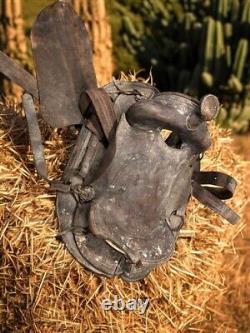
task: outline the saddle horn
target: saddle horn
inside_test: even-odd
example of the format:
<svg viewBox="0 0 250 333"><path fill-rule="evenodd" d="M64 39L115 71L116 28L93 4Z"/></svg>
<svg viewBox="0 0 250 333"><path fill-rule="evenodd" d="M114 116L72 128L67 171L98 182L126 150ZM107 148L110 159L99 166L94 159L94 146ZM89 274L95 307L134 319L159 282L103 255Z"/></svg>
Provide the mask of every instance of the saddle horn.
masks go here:
<svg viewBox="0 0 250 333"><path fill-rule="evenodd" d="M131 126L143 129L154 130L158 130L167 129L178 133L179 136L183 143L189 145L194 153L200 153L206 150L210 146L211 142L210 136L207 128L206 121L212 120L217 114L219 107L219 100L213 95L207 95L202 98L200 102L196 99L184 94L168 92L156 95L152 100L148 101L143 100L130 107L126 114L126 119Z"/></svg>

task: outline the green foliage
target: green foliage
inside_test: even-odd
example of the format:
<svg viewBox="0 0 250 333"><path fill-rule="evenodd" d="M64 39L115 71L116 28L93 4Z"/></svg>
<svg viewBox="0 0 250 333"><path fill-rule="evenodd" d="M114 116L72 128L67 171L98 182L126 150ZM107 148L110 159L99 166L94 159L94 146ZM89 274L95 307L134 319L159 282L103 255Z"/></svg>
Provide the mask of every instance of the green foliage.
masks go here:
<svg viewBox="0 0 250 333"><path fill-rule="evenodd" d="M237 131L244 131L249 128L250 114L250 0L106 0L106 5L108 9L112 26L116 75L123 71L128 72L132 70L146 69L145 75L147 76L151 68L156 84L160 89L181 91L198 97L210 92L220 96L223 107L218 118L218 122L231 127ZM53 0L23 0L26 27L28 34L35 17L43 7L55 1Z"/></svg>
<svg viewBox="0 0 250 333"><path fill-rule="evenodd" d="M117 71L144 68L148 71L152 68L154 78L159 88L166 90L176 90L200 97L202 95L209 92L218 94L224 106L217 120L231 127L237 131L244 131L249 128L250 112L250 0L130 0L109 1L111 10L111 16L114 33L115 56L118 61Z"/></svg>

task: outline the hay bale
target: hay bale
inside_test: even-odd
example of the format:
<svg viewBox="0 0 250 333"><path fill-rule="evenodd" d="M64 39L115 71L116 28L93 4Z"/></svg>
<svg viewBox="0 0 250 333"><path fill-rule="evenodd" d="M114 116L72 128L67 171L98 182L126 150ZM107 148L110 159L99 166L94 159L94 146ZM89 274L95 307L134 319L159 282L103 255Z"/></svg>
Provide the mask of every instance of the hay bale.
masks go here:
<svg viewBox="0 0 250 333"><path fill-rule="evenodd" d="M211 308L211 318L206 326L206 332L211 332L222 333L226 332L231 333L244 333L249 331L250 315L249 307L250 293L249 287L250 283L250 259L249 255L250 247L249 237L250 233L250 185L249 181L250 173L250 134L247 135L235 137L234 144L235 151L240 154L244 153L245 165L244 175L247 192L246 208L244 214L244 218L246 221L246 225L244 229L234 240L234 245L236 252L226 255L222 270L226 271L225 279L228 289L228 291L224 294L220 294L212 300L209 305Z"/></svg>
<svg viewBox="0 0 250 333"><path fill-rule="evenodd" d="M208 303L214 296L225 292L224 280L221 269L225 252L233 250L233 238L242 229L242 225L232 226L194 200L189 203L185 229L191 231L192 237L179 239L174 256L169 262L157 268L143 281L131 284L124 282L117 278L111 279L97 277L88 272L72 258L57 239L57 221L55 216L54 193L49 192L48 185L34 176L31 151L29 147L25 120L21 109L14 106L8 108L1 104L0 153L0 214L1 224L0 235L1 257L0 282L0 324L3 332L80 332L179 332L188 329L195 331L209 315ZM238 212L242 212L245 200L242 179L242 164L238 156L234 155L231 149L232 140L229 132L212 126L213 145L202 161L202 169L223 171L235 176L239 183L236 195L229 204ZM46 141L46 154L49 165L49 172L53 179L62 173L61 165L73 143L72 137L66 140L64 131L53 131L42 125ZM115 295L124 299L139 298L150 298L150 305L144 316L136 312L103 312L100 303L107 298L113 299Z"/></svg>

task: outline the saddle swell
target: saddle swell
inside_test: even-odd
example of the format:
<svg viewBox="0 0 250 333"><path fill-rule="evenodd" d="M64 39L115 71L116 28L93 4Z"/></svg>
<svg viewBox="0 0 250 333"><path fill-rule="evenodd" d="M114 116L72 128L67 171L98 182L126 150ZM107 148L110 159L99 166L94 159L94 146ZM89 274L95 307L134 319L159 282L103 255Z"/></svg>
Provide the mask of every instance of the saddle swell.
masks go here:
<svg viewBox="0 0 250 333"><path fill-rule="evenodd" d="M108 241L108 237L101 237L91 232L91 228L89 220L91 214L92 206L96 201L95 197L91 203L80 203L74 197L75 212L73 221L70 217L73 213L65 210L64 198L59 191L57 197L59 222L62 226L61 233L62 237L66 242L65 235L65 230L67 235L72 234L77 247L76 252L82 253L89 269L99 267L101 263L105 262L106 268L102 267L102 275L110 276L115 275L124 275L124 278L130 281L140 279L148 273L153 266L152 263L148 263L144 268L135 269L135 265L128 256L118 251L114 243ZM103 138L107 139L103 131L98 134L99 138L98 143L90 152L92 156L92 162L88 165L88 169L84 178L79 177L81 170L86 169L86 159L85 157L88 153L88 147L80 162L72 168L72 165L68 165L66 170L71 170L71 177L63 177L64 181L72 182L72 178L82 179L78 183L83 186L92 184L97 196L100 195L96 186L92 183L93 179L103 174L103 170L105 170L105 164L109 165L113 159L110 155L112 155L112 144L109 145L108 149L104 149L105 145ZM118 121L131 105L142 99L151 98L158 92L154 87L146 84L136 82L134 83L115 81L104 87L106 91L110 91L109 95L114 104L113 108ZM98 146L103 148L103 154L96 155L97 148ZM88 226L84 230L82 227L84 224ZM83 131L89 131L89 129L84 128ZM81 234L77 233L76 230L81 231ZM64 221L63 226L59 221ZM84 140L80 143L84 146ZM96 165L93 171L92 165ZM80 209L81 215L77 213ZM96 138L95 134L90 135ZM102 167L99 166L102 160ZM70 160L74 161L74 157ZM63 209L59 209L60 205ZM92 251L88 250L92 247ZM137 259L136 264L139 264Z"/></svg>
<svg viewBox="0 0 250 333"><path fill-rule="evenodd" d="M127 281L134 281L145 277L153 267L159 263L167 260L172 256L180 229L183 225L186 206L191 193L200 199L194 189L194 185L204 183L204 178L198 179L199 169L200 149L195 155L194 149L178 139L175 144L167 145L162 139L159 132L159 127L151 129L143 127L143 121L141 128L131 126L126 119L128 113L139 104L149 102L158 96L158 92L152 86L133 82L124 84L126 89L122 89L123 82L119 82L119 89L112 83L105 87L106 91L113 91L109 95L113 103L118 125L106 149L103 138L107 139L103 130L99 135L102 139L96 140L102 148L102 154L96 155L96 150L92 150L94 170L88 164L89 168L83 179L79 175L84 167L84 157L73 173L83 190L88 186L93 188L94 196L90 202L80 202L75 195L75 210L74 219L64 223L63 232L72 233L78 250L87 262L86 266L90 269L98 270L107 276L119 275ZM72 214L58 209L59 221ZM223 185L220 181L221 190L229 185L225 180ZM218 200L216 191L212 190L210 194ZM172 132L171 136L176 138L177 134ZM60 192L56 200L60 203ZM165 111L160 107L160 112Z"/></svg>

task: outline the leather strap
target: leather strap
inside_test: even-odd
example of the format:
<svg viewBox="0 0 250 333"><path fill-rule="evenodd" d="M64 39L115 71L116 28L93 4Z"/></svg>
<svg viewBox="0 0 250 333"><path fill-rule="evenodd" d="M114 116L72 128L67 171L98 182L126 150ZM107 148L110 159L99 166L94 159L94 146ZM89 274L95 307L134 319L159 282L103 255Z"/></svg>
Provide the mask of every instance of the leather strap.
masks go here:
<svg viewBox="0 0 250 333"><path fill-rule="evenodd" d="M232 197L237 184L235 179L223 173L215 172L195 172L193 177L192 184L192 195L197 199L203 204L211 209L220 215L232 224L236 224L240 218L238 214L237 214L220 199L228 199Z"/></svg>
<svg viewBox="0 0 250 333"><path fill-rule="evenodd" d="M29 133L30 141L34 158L34 162L37 170L40 176L48 181L48 177L46 164L44 154L44 149L42 143L42 139L40 129L38 123L36 112L34 104L32 95L26 92L23 96L23 106L25 113L27 121Z"/></svg>
<svg viewBox="0 0 250 333"><path fill-rule="evenodd" d="M97 135L99 139L105 139L109 142L117 126L117 120L111 99L104 89L100 88L94 88L96 89L87 90L86 92L91 102L91 114L89 119L87 120L86 127ZM42 143L42 139L32 96L32 95L26 92L23 96L23 105L27 120L31 145L34 157L34 162L37 170L40 176L45 179L48 180L47 168L44 156L44 149ZM82 128L78 139L74 149L72 150L75 152L71 157L71 163L67 163L74 169L76 160L81 162L81 156L85 151L87 142L86 137L90 134L87 129Z"/></svg>
<svg viewBox="0 0 250 333"><path fill-rule="evenodd" d="M91 102L91 109L92 113L88 119L87 118L86 126L97 134L99 138L103 139L104 137L109 143L113 135L117 126L117 120L115 112L113 106L113 104L109 96L103 88L97 88L91 89L86 91L86 93L89 98ZM96 119L99 119L97 124ZM101 133L100 131L101 128Z"/></svg>
<svg viewBox="0 0 250 333"><path fill-rule="evenodd" d="M203 188L204 188L214 195L220 199L224 200L232 198L233 195L237 184L236 180L232 177L226 174L218 172L207 172L201 171L203 172L195 172L193 175L193 179L196 181L200 184L204 185Z"/></svg>

